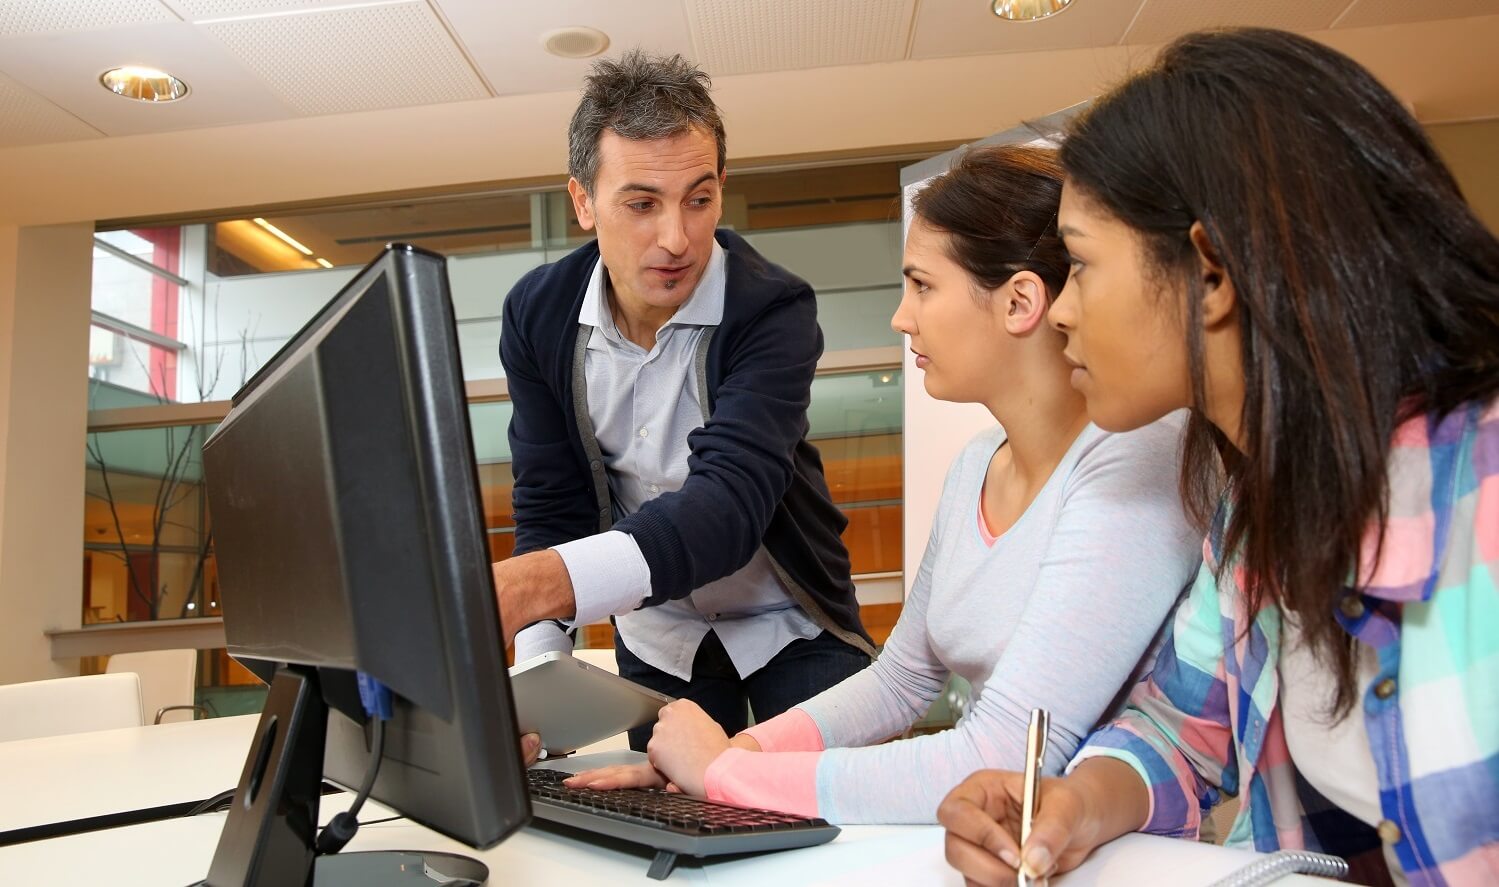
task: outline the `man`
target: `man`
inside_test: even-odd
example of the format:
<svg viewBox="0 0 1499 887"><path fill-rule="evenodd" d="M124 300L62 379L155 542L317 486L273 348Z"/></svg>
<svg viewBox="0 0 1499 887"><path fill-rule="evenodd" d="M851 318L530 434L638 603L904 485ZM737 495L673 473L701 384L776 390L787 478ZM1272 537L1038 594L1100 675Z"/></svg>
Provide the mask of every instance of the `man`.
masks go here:
<svg viewBox="0 0 1499 887"><path fill-rule="evenodd" d="M515 478L516 557L493 565L503 629L516 637L516 660L573 646L563 629L614 616L619 674L660 692L696 701L731 735L746 726L746 703L759 721L774 716L867 666L874 648L860 621L841 532L847 521L832 503L817 451L805 440L810 387L823 344L809 285L761 257L738 235L715 229L721 214L726 151L723 127L704 74L678 56L663 59L636 52L594 65L569 130L570 193L581 227L596 232L596 241L523 277L504 302L500 350L514 410L509 432ZM631 746L643 751L651 728L631 730Z"/></svg>

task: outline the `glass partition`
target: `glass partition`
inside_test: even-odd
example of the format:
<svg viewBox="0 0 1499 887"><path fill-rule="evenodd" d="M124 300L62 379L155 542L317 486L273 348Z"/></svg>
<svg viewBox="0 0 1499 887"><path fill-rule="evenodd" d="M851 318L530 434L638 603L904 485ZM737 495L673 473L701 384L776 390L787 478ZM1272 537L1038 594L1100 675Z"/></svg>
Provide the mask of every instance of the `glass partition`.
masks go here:
<svg viewBox="0 0 1499 887"><path fill-rule="evenodd" d="M447 254L465 375L470 380L502 377L497 351L502 299L522 275L538 265L555 261L592 237L578 226L566 191L558 191L430 197L376 205L229 219L185 230L183 274L188 281L176 311L183 321L162 334L181 344L182 382L160 380L154 390L166 400L194 401L226 399L388 242L408 242ZM871 163L829 168L729 175L725 193L724 226L740 231L758 251L807 280L817 292L827 351L898 345L899 339L887 326L899 297L898 164ZM144 251L152 243L135 231L101 232ZM121 373L160 358L121 353ZM138 312L130 315L142 329L167 330ZM96 310L102 310L108 289L102 277L96 285ZM150 272L133 267L118 274L151 277ZM124 375L103 377L149 389ZM108 270L110 256L98 268Z"/></svg>
<svg viewBox="0 0 1499 887"><path fill-rule="evenodd" d="M850 520L844 536L856 575L901 570L901 371L891 370L819 376L813 383L810 416L812 441L819 448L832 497ZM480 481L482 506L492 554L496 560L510 556L515 542L511 495L513 482L506 433L512 409L508 402L470 404L470 416Z"/></svg>
<svg viewBox="0 0 1499 887"><path fill-rule="evenodd" d="M218 597L206 503L202 482L201 446L214 425L192 425L89 433L86 443L86 476L84 522L84 578L83 625L218 616Z"/></svg>
<svg viewBox="0 0 1499 887"><path fill-rule="evenodd" d="M225 402L387 242L404 240L446 254L465 380L502 379L497 351L503 297L527 271L560 258L592 237L578 227L565 190L448 195L370 205L216 220L178 228L141 228L97 232L90 342L89 409L112 411L110 421L134 426L129 411L176 403ZM729 175L722 224L741 233L756 250L809 282L817 293L826 364L890 368L821 374L813 383L809 420L834 499L850 520L844 535L856 576L889 576L901 570L902 479L900 338L888 326L900 296L899 163L882 162ZM161 427L97 427L88 433L84 550L83 624L214 617L219 607L210 518L202 486L200 447L214 424ZM509 557L514 548L511 465L506 434L512 406L503 399L470 404L484 521L493 558ZM219 649L201 652L200 695L218 715L257 710L263 688Z"/></svg>

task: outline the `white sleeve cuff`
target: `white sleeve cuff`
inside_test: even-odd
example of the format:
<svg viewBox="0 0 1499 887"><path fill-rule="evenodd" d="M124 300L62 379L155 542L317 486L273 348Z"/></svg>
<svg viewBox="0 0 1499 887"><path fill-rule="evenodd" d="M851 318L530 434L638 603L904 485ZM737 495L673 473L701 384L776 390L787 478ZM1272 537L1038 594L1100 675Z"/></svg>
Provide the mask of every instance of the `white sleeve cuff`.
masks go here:
<svg viewBox="0 0 1499 887"><path fill-rule="evenodd" d="M575 627L601 621L612 615L627 613L637 608L650 593L650 568L633 536L617 531L609 531L555 546L554 550L561 556L573 586L576 614L568 625Z"/></svg>
<svg viewBox="0 0 1499 887"><path fill-rule="evenodd" d="M514 642L516 663L550 652L556 651L571 654L575 643L556 622L548 620L531 625L517 633Z"/></svg>

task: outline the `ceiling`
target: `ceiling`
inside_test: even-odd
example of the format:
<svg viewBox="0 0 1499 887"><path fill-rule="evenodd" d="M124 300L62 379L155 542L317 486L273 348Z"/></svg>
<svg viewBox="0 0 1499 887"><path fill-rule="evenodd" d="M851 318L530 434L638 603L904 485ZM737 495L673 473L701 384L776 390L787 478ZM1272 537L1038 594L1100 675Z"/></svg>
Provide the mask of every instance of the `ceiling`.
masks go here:
<svg viewBox="0 0 1499 887"><path fill-rule="evenodd" d="M582 24L609 34L611 55L631 47L684 55L709 71L731 127L731 159L973 138L1089 97L1149 56L1151 47L1187 30L1214 25L1261 25L1309 32L1367 64L1427 120L1499 116L1499 0L1082 0L1056 17L1023 25L999 21L982 0L192 0L0 0L0 224L72 218L46 199L62 196L90 219L310 198L400 188L501 180L561 172L567 118L589 61L552 57L541 47L543 33ZM98 85L101 72L126 63L163 68L190 84L191 95L175 104L147 105L117 97ZM257 160L281 165L285 176L248 195L228 171ZM119 182L168 171L189 186L168 196ZM393 179L377 165L425 157L443 160ZM329 147L352 141L370 160L322 157ZM911 100L941 82L943 95ZM910 117L904 139L898 115Z"/></svg>
<svg viewBox="0 0 1499 887"><path fill-rule="evenodd" d="M563 26L588 25L611 35L612 51L634 46L690 57L716 77L958 56L1159 43L1185 31L1212 25L1261 24L1302 31L1366 27L1499 13L1499 0L1454 0L1420 3L1390 0L1085 0L1050 20L1017 25L996 20L983 0L584 0L377 0L0 0L0 146L59 142L577 89L587 63L548 55L540 35ZM104 70L126 64L156 66L186 80L193 92L178 103L148 107L113 95L97 83Z"/></svg>

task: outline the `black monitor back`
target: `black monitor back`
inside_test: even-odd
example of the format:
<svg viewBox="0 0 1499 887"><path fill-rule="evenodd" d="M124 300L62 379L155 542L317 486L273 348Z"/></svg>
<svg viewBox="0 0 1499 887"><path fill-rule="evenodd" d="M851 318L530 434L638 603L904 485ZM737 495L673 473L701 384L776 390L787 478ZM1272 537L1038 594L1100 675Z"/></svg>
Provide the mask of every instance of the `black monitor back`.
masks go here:
<svg viewBox="0 0 1499 887"><path fill-rule="evenodd" d="M204 459L229 652L261 674L286 665L315 670L318 691L329 708L323 774L343 787L357 787L369 763L370 731L355 685L356 669L387 685L394 693L394 714L387 725L384 756L371 796L414 820L472 846L491 846L527 820L529 811L485 537L454 321L444 261L434 254L398 244L363 270L236 395L228 416L205 444Z"/></svg>

